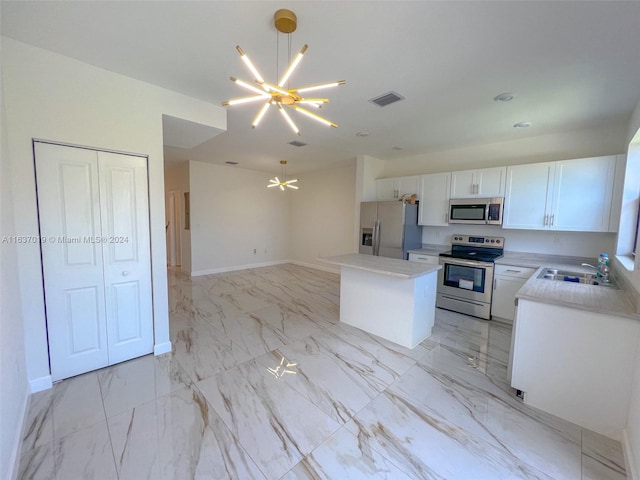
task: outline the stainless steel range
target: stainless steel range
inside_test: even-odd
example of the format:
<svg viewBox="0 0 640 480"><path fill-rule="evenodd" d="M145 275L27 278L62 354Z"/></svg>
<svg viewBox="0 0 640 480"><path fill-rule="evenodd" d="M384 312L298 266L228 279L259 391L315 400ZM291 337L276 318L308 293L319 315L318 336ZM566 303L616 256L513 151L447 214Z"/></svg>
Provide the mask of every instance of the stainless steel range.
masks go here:
<svg viewBox="0 0 640 480"><path fill-rule="evenodd" d="M438 274L438 281L436 306L442 308L490 320L491 314L491 305L494 270L494 262L503 256L504 250L504 237L491 237L454 234L452 238L452 247L450 251L440 254L439 262L443 267Z"/></svg>

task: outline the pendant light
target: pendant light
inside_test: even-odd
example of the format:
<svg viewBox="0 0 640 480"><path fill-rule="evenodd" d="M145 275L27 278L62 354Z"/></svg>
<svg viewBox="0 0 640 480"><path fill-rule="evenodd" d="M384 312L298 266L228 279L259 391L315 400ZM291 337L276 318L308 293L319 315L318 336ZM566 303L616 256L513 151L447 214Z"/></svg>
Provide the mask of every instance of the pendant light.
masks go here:
<svg viewBox="0 0 640 480"><path fill-rule="evenodd" d="M279 187L283 192L286 188L284 187L297 190L299 187L293 184L299 181L298 179L286 180L286 168L287 160L281 160L280 162L282 170L282 180L276 176L268 181L271 182L267 186L268 188L275 187Z"/></svg>
<svg viewBox="0 0 640 480"><path fill-rule="evenodd" d="M344 80L308 86L300 88L289 88L287 83L298 66L309 46L305 44L293 60L277 84L267 83L240 46L235 46L242 60L252 75L254 83L245 82L234 77L230 77L231 81L252 92L252 96L237 98L222 102L223 107L260 101L264 102L258 111L252 123L252 128L256 128L260 123L271 106L275 106L294 133L300 136L300 131L286 109L292 109L318 122L331 127L338 128L336 124L306 109L302 105L318 108L323 104L329 103L329 99L304 97L304 93L346 84ZM289 9L280 9L274 13L274 24L277 32L286 34L290 52L291 44L291 34L297 29L297 16Z"/></svg>

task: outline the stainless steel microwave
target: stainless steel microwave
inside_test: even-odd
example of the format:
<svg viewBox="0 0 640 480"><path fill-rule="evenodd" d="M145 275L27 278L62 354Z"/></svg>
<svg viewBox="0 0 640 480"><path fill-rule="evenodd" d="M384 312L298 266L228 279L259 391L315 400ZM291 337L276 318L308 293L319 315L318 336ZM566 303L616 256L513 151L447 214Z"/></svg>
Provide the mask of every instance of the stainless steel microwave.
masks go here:
<svg viewBox="0 0 640 480"><path fill-rule="evenodd" d="M449 206L449 223L465 224L502 225L504 197L495 197L493 198L476 198L450 199Z"/></svg>

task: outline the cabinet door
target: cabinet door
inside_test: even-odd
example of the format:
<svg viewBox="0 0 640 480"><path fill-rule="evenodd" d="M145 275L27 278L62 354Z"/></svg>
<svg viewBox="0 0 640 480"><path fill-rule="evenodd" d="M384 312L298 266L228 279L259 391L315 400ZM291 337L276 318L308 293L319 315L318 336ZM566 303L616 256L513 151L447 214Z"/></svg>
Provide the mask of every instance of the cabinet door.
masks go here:
<svg viewBox="0 0 640 480"><path fill-rule="evenodd" d="M37 142L35 146L37 180L38 210L41 235L49 240L41 245L46 305L47 330L52 380L56 381L108 365L108 353L103 271L102 245L98 240L103 235L100 222L100 199L97 155L95 151L79 148L72 148Z"/></svg>
<svg viewBox="0 0 640 480"><path fill-rule="evenodd" d="M609 231L609 224L615 175L616 156L607 156L556 162L554 182L554 192L549 224L553 230L605 232Z"/></svg>
<svg viewBox="0 0 640 480"><path fill-rule="evenodd" d="M383 201L394 200L398 198L398 182L396 178L390 178L386 179L379 179L375 181L376 196L376 200Z"/></svg>
<svg viewBox="0 0 640 480"><path fill-rule="evenodd" d="M420 176L410 176L406 177L401 177L397 179L397 189L399 194L398 198L400 198L404 195L418 194L418 199L419 201Z"/></svg>
<svg viewBox="0 0 640 480"><path fill-rule="evenodd" d="M451 177L450 172L436 174L424 175L421 176L419 213L418 225L439 226L444 226L448 225L449 192Z"/></svg>
<svg viewBox="0 0 640 480"><path fill-rule="evenodd" d="M494 276L494 288L491 306L491 316L508 320L513 322L515 314L515 295L526 282L526 280L502 276Z"/></svg>
<svg viewBox="0 0 640 480"><path fill-rule="evenodd" d="M467 198L476 196L476 192L475 171L470 170L468 171L457 171L451 173L451 193L450 198Z"/></svg>
<svg viewBox="0 0 640 480"><path fill-rule="evenodd" d="M503 228L524 229L548 229L547 203L551 196L553 173L555 166L554 162L513 166L507 167L507 176L503 224Z"/></svg>
<svg viewBox="0 0 640 480"><path fill-rule="evenodd" d="M484 197L503 197L505 194L506 172L506 167L498 167L494 168L482 169L476 172L475 178L477 196Z"/></svg>
<svg viewBox="0 0 640 480"><path fill-rule="evenodd" d="M147 180L147 158L99 151L98 156L102 234L106 241L102 244L107 325L109 365L153 352L153 328L149 231Z"/></svg>

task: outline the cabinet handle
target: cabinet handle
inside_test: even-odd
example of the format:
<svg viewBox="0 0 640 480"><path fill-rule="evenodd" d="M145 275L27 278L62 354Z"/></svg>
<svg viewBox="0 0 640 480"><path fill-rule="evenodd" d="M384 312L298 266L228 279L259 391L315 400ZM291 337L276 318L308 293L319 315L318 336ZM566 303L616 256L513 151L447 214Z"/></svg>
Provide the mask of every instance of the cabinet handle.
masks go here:
<svg viewBox="0 0 640 480"><path fill-rule="evenodd" d="M521 271L520 270L506 269L506 272L521 273Z"/></svg>
<svg viewBox="0 0 640 480"><path fill-rule="evenodd" d="M544 219L543 225L546 226L548 225L548 214L545 214Z"/></svg>
<svg viewBox="0 0 640 480"><path fill-rule="evenodd" d="M554 225L555 215L556 214L551 214L550 221L550 226L553 226Z"/></svg>
<svg viewBox="0 0 640 480"><path fill-rule="evenodd" d="M448 213L445 213L444 215L445 223L449 223L448 217L449 219Z"/></svg>
<svg viewBox="0 0 640 480"><path fill-rule="evenodd" d="M494 278L493 283L493 290L495 291L497 288L497 280L498 279Z"/></svg>

